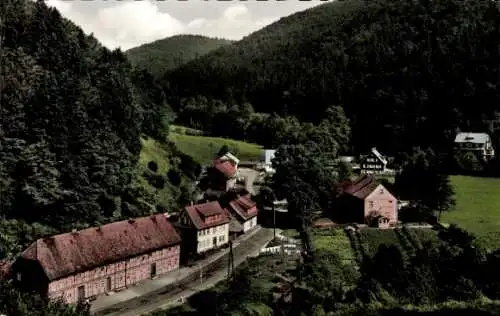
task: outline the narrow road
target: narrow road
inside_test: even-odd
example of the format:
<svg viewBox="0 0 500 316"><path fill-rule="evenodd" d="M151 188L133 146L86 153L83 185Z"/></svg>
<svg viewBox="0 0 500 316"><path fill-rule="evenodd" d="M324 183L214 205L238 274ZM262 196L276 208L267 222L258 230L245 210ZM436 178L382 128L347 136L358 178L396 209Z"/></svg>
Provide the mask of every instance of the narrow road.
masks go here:
<svg viewBox="0 0 500 316"><path fill-rule="evenodd" d="M157 292L147 296L137 298L123 303L115 308L96 313L95 315L118 316L131 316L142 315L160 309L166 309L179 304L179 298L186 298L198 292L214 286L218 282L222 280L227 276L228 256L226 255L208 268L202 270L202 279L201 281L199 275L190 281L188 281L170 290ZM235 267L245 261L249 255L257 255L262 247L273 238L273 233L272 229L262 228L259 232L242 242L238 247L233 249Z"/></svg>
<svg viewBox="0 0 500 316"><path fill-rule="evenodd" d="M241 176L245 177L245 184L246 190L252 194L253 195L256 193L254 189L254 183L258 176L259 176L259 172L255 170L248 168L239 168L239 172Z"/></svg>

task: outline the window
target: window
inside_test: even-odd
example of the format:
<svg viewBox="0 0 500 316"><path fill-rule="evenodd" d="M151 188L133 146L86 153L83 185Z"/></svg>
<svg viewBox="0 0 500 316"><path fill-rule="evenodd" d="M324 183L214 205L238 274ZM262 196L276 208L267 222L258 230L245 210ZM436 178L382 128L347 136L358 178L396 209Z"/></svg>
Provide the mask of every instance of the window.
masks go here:
<svg viewBox="0 0 500 316"><path fill-rule="evenodd" d="M79 286L77 290L78 296L78 301L83 301L85 298L85 286L83 285L81 286Z"/></svg>
<svg viewBox="0 0 500 316"><path fill-rule="evenodd" d="M374 206L374 202L373 201L369 201L368 204L369 204L369 208L373 208Z"/></svg>
<svg viewBox="0 0 500 316"><path fill-rule="evenodd" d="M111 291L112 287L112 281L111 277L107 277L106 284L106 290L107 292Z"/></svg>
<svg viewBox="0 0 500 316"><path fill-rule="evenodd" d="M381 188L380 190L379 188L379 194L383 194L384 192L385 191Z"/></svg>

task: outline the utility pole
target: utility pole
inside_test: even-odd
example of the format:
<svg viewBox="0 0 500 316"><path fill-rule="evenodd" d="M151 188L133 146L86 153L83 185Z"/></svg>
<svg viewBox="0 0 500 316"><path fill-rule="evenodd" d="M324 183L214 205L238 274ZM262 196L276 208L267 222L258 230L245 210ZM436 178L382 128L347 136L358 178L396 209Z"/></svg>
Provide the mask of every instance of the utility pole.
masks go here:
<svg viewBox="0 0 500 316"><path fill-rule="evenodd" d="M233 249L233 245L231 240L229 240L229 247L228 264L227 279L229 282L234 275L234 264Z"/></svg>
<svg viewBox="0 0 500 316"><path fill-rule="evenodd" d="M275 204L273 200L273 207L272 205L273 213L273 228L274 240L276 237L276 213Z"/></svg>
<svg viewBox="0 0 500 316"><path fill-rule="evenodd" d="M202 267L201 263L199 263L199 267L200 279L200 283L202 286L203 282L203 274Z"/></svg>

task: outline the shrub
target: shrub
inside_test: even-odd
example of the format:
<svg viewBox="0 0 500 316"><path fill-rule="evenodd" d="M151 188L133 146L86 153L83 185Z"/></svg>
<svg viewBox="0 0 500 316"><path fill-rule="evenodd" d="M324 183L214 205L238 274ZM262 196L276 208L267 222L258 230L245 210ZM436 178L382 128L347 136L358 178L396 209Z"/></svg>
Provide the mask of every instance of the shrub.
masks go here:
<svg viewBox="0 0 500 316"><path fill-rule="evenodd" d="M154 171L152 172L157 172L158 170L158 164L154 161L149 161L147 165L149 170Z"/></svg>

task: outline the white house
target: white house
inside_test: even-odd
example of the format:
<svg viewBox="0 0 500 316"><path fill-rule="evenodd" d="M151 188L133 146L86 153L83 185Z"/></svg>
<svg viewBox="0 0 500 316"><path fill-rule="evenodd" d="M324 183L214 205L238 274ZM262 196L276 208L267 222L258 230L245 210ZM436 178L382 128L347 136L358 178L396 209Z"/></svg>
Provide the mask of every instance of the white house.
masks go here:
<svg viewBox="0 0 500 316"><path fill-rule="evenodd" d="M230 161L237 167L240 162L240 160L234 155L229 152L218 159L221 161Z"/></svg>
<svg viewBox="0 0 500 316"><path fill-rule="evenodd" d="M260 164L261 168L265 170L265 172L270 173L274 173L275 170L272 167L272 160L273 160L275 156L276 150L272 149L265 149L260 160Z"/></svg>
<svg viewBox="0 0 500 316"><path fill-rule="evenodd" d="M243 233L244 233L254 228L257 224L257 219L258 211L255 202L250 199L250 194L246 194L248 195L241 196L229 202L228 211L240 222L243 227Z"/></svg>
<svg viewBox="0 0 500 316"><path fill-rule="evenodd" d="M455 140L455 144L456 150L463 152L472 152L477 154L481 158L487 160L495 157L495 153L491 139L489 135L485 133L474 133L462 132L457 134Z"/></svg>
<svg viewBox="0 0 500 316"><path fill-rule="evenodd" d="M187 206L180 213L177 227L181 230L184 246L187 247L186 252L195 252L199 254L209 250L221 247L229 242L229 219L224 210L217 201Z"/></svg>
<svg viewBox="0 0 500 316"><path fill-rule="evenodd" d="M360 164L361 174L378 174L386 172L387 162L388 164L387 158L383 155L374 147L373 147L368 155L361 159Z"/></svg>

